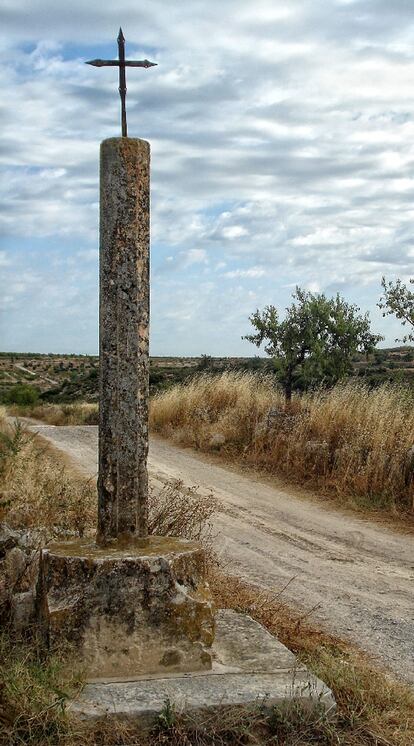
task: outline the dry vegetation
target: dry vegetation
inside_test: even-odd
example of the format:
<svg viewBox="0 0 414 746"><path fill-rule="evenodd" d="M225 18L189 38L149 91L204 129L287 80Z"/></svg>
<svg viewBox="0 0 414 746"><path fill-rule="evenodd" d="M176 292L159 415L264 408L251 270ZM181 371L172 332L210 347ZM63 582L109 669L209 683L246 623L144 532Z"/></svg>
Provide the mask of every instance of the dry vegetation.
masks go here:
<svg viewBox="0 0 414 746"><path fill-rule="evenodd" d="M396 513L407 513L413 511L414 489L414 421L413 392L403 386L385 384L373 390L355 381L295 398L289 411L285 410L284 398L271 376L249 373L226 372L219 375L200 375L154 396L151 403L150 422L151 429L179 443L203 450L220 451L224 456L235 458L319 490L327 495L352 502L359 507L390 510ZM29 416L53 425L83 425L96 424L98 420L98 405L79 402L71 404L44 404L22 408L9 408L9 414Z"/></svg>
<svg viewBox="0 0 414 746"><path fill-rule="evenodd" d="M40 529L50 537L93 534L95 530L97 503L96 484L94 479L88 479L67 468L48 444L37 435L33 435L18 423L10 426L2 416L0 411L0 520L15 528ZM212 494L198 495L196 488L185 489L179 480L173 480L160 487L150 486L149 503L149 531L154 534L179 536L200 541L210 546L211 529L210 519L215 511L217 502Z"/></svg>
<svg viewBox="0 0 414 746"><path fill-rule="evenodd" d="M353 382L294 398L290 409L286 412L282 393L275 387L273 378L251 374L225 373L219 376L201 376L182 386L176 386L154 397L151 408L150 423L153 430L180 443L205 450L220 450L224 455L241 457L244 461L339 497L351 497L366 507L384 508L403 512L412 510L414 452L410 451L414 443L414 416L413 397L408 389L394 385L384 385L374 390Z"/></svg>
<svg viewBox="0 0 414 746"><path fill-rule="evenodd" d="M98 405L93 403L79 402L68 404L39 404L28 407L23 407L15 405L8 407L9 414L16 417L20 416L24 416L45 421L49 424L58 426L67 425L94 425L98 423Z"/></svg>
<svg viewBox="0 0 414 746"><path fill-rule="evenodd" d="M173 706L168 703L151 733L138 735L130 726L98 725L90 733L68 721L65 710L66 701L82 686L79 672L71 670L68 653L44 659L33 641L12 640L6 630L0 637L0 744L6 746L33 744L37 746L158 746L218 746L222 744L284 744L292 746L315 744L330 746L411 746L414 742L414 697L411 690L380 672L362 655L345 643L322 632L305 617L300 617L285 604L280 593L272 595L224 574L212 560L209 572L217 606L234 608L249 613L287 644L333 689L338 703L338 717L330 722L318 710L310 715L293 705L289 710L265 712L258 708L238 715L185 719L175 713ZM49 533L61 534L92 530L96 499L94 485L59 464L57 457L41 441L18 427L10 427L0 418L0 520L30 527L46 526ZM215 507L215 499L198 495L195 489L185 490L181 484L175 483L151 494L151 528L160 533L173 533L209 541L209 522Z"/></svg>
<svg viewBox="0 0 414 746"><path fill-rule="evenodd" d="M8 425L0 419L0 519L17 528L40 528L47 531L50 536L64 536L73 533L83 535L92 524L95 516L96 491L92 481L68 472L64 465L50 456L48 446L18 424Z"/></svg>

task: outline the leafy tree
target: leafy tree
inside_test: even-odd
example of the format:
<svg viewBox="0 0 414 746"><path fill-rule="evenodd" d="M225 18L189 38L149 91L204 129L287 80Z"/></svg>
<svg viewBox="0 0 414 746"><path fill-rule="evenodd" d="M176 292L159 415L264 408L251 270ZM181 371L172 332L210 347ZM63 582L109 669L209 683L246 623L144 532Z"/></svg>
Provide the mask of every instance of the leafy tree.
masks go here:
<svg viewBox="0 0 414 746"><path fill-rule="evenodd" d="M371 352L382 336L371 333L369 314L360 315L358 307L346 302L339 294L333 298L328 298L323 294L314 294L297 287L293 296L294 302L286 311L285 319L280 322L278 310L272 305L266 306L262 312L258 310L249 318L255 331L244 337L259 347L265 342L265 352L274 358L277 375L284 388L287 403L291 401L293 387L305 389L321 382L332 384L348 374L352 369L352 356L357 352Z"/></svg>
<svg viewBox="0 0 414 746"><path fill-rule="evenodd" d="M397 319L401 320L402 325L414 328L414 293L399 279L387 282L384 276L381 283L383 290L383 294L378 305L383 311L383 316L390 315L395 315ZM414 331L410 331L402 340L395 340L405 342L410 341L414 341ZM410 278L410 284L414 284L414 278Z"/></svg>

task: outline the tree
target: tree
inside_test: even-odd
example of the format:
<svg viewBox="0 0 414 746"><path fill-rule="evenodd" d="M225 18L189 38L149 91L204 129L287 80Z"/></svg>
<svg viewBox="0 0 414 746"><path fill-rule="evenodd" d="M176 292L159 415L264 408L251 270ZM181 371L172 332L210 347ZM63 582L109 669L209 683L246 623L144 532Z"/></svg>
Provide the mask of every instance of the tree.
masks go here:
<svg viewBox="0 0 414 746"><path fill-rule="evenodd" d="M212 356L205 354L201 354L197 367L198 370L203 371L213 368L214 368L214 362Z"/></svg>
<svg viewBox="0 0 414 746"><path fill-rule="evenodd" d="M390 315L395 315L397 319L401 320L403 326L409 325L409 327L414 327L414 293L399 279L387 282L384 276L381 283L383 290L383 294L378 305L383 311L383 316ZM414 341L414 332L410 331L402 340L395 340L405 342L410 341ZM410 284L414 284L414 279L410 278Z"/></svg>
<svg viewBox="0 0 414 746"><path fill-rule="evenodd" d="M280 322L278 310L272 305L266 306L261 313L258 309L249 319L255 331L243 337L259 347L265 342L265 352L274 358L278 378L283 386L287 403L291 401L293 387L299 383L301 388L322 383L332 384L344 377L352 370L352 356L357 352L371 353L375 346L383 337L370 332L370 321L368 313L360 315L358 306L347 303L339 294L333 298L328 298L323 294L314 294L297 287L293 297L295 302L287 309L285 319Z"/></svg>

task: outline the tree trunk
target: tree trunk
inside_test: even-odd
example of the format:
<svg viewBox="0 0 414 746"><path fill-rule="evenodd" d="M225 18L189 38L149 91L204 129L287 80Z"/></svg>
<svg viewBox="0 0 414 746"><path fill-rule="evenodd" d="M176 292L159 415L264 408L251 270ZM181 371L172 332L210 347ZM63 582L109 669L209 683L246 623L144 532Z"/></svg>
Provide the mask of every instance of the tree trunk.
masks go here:
<svg viewBox="0 0 414 746"><path fill-rule="evenodd" d="M290 374L286 381L285 386L285 399L286 407L287 409L290 405L292 397L292 377Z"/></svg>

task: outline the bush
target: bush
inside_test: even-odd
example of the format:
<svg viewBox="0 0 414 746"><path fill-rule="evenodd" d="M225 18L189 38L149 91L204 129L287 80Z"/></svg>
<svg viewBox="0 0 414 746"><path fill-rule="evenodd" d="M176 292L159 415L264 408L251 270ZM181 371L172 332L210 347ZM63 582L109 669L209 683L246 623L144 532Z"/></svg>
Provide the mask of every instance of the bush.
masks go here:
<svg viewBox="0 0 414 746"><path fill-rule="evenodd" d="M39 400L39 393L37 389L32 386L25 384L16 384L6 393L6 403L15 404L22 406L32 406Z"/></svg>

